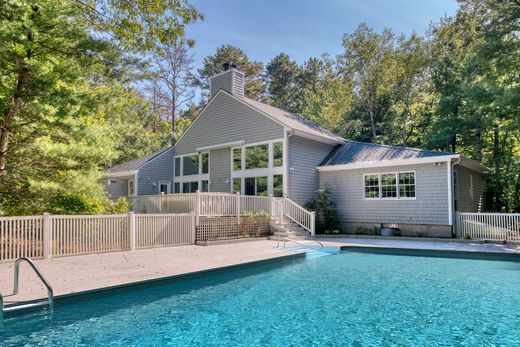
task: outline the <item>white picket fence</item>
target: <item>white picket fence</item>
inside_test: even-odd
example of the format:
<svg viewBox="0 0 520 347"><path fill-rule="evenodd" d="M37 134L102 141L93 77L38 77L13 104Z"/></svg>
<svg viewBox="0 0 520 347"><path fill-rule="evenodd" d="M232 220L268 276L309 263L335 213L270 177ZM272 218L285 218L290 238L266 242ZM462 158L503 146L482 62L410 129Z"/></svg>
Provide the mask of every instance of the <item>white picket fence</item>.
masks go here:
<svg viewBox="0 0 520 347"><path fill-rule="evenodd" d="M162 214L158 215L129 213L120 215L52 215L46 214L39 216L4 217L0 218L0 261L14 260L21 257L42 258L131 250L153 247L195 244L195 214Z"/></svg>
<svg viewBox="0 0 520 347"><path fill-rule="evenodd" d="M520 243L520 214L500 213L462 213L456 212L456 234L458 238L468 238L495 241L504 241L514 243Z"/></svg>

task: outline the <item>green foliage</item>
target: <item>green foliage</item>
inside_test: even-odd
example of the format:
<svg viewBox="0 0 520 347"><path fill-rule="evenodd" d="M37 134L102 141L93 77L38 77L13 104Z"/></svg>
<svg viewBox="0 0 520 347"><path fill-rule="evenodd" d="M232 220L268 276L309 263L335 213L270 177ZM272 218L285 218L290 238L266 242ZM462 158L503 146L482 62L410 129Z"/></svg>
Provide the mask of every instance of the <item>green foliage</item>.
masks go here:
<svg viewBox="0 0 520 347"><path fill-rule="evenodd" d="M112 202L112 201L108 199L104 199L104 213L102 214L124 214L129 212L130 210L130 206L127 199L123 197L120 197L116 202Z"/></svg>
<svg viewBox="0 0 520 347"><path fill-rule="evenodd" d="M264 211L259 211L255 212L251 211L246 211L241 213L241 216L245 217L254 218L270 218L270 214Z"/></svg>
<svg viewBox="0 0 520 347"><path fill-rule="evenodd" d="M105 213L104 212L103 200L93 198L83 194L66 194L60 194L52 198L49 205L49 213L53 214L62 215L80 214L83 215L97 215Z"/></svg>
<svg viewBox="0 0 520 347"><path fill-rule="evenodd" d="M338 229L339 223L336 216L335 205L334 201L332 199L330 191L328 187L324 189L319 190L316 196L311 200L305 204L305 207L312 211L316 212L317 228L317 232L322 233L329 233L333 231Z"/></svg>
<svg viewBox="0 0 520 347"><path fill-rule="evenodd" d="M359 226L354 229L353 234L358 235L379 235L379 228L377 227L365 227Z"/></svg>
<svg viewBox="0 0 520 347"><path fill-rule="evenodd" d="M303 92L298 79L300 78L301 70L295 61L290 60L289 56L284 53L280 53L269 62L266 66L266 76L268 97L270 102L275 106L291 112L299 112L300 107L299 103Z"/></svg>

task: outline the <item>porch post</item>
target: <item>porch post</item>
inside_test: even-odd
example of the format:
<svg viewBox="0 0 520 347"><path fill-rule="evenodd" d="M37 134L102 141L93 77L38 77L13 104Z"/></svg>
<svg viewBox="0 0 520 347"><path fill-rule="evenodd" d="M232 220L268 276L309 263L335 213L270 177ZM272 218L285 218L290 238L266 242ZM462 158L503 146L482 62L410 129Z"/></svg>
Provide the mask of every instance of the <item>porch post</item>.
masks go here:
<svg viewBox="0 0 520 347"><path fill-rule="evenodd" d="M316 216L316 212L312 211L314 212L311 212L311 223L310 227L311 231L311 235L314 236L315 234L315 230Z"/></svg>

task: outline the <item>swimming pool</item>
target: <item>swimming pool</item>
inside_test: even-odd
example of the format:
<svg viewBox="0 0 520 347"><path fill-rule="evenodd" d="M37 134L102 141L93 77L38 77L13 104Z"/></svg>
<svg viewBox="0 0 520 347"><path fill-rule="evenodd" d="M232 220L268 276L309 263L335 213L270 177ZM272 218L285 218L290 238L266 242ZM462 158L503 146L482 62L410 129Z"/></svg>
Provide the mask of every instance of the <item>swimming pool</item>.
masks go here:
<svg viewBox="0 0 520 347"><path fill-rule="evenodd" d="M53 316L35 314L9 319L0 333L0 346L32 345L53 346L189 346L194 345L221 346L351 345L355 346L376 345L520 345L520 263L516 262L437 258L343 252L337 255L290 261L282 266L270 264L197 277L177 283L170 283L122 292L100 298L57 306Z"/></svg>

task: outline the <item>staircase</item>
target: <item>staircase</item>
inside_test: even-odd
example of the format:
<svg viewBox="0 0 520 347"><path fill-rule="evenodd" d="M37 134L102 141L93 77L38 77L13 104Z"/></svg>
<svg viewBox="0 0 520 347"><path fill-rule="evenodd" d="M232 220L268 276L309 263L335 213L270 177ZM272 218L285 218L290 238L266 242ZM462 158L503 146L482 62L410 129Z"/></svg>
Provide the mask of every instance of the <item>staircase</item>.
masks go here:
<svg viewBox="0 0 520 347"><path fill-rule="evenodd" d="M273 231L273 235L269 239L277 240L283 238L288 238L296 240L304 240L310 237L310 232L297 223L290 219L284 216L282 223L277 220L271 220L271 230Z"/></svg>

